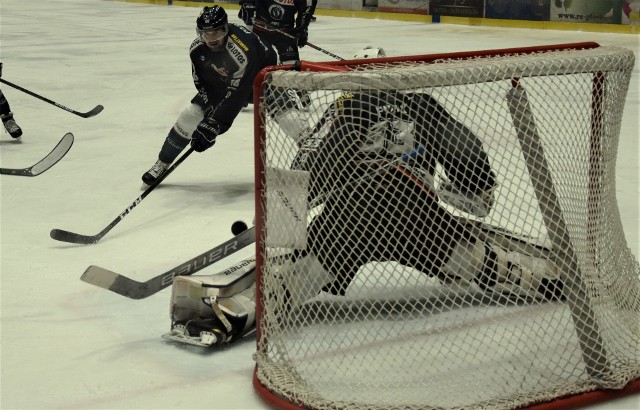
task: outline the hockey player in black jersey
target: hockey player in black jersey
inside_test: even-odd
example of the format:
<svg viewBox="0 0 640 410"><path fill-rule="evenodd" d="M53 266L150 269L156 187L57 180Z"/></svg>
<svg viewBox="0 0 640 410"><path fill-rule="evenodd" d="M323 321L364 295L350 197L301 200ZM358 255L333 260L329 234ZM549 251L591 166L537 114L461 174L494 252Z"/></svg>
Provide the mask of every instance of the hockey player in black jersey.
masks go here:
<svg viewBox="0 0 640 410"><path fill-rule="evenodd" d="M264 67L277 64L277 55L271 47L265 44L254 34L243 26L228 23L227 14L221 6L203 7L196 21L198 37L191 43L190 52L193 78L197 93L189 105L182 112L168 134L159 153L157 162L142 177L144 184L152 184L164 172L190 142L196 152L202 152L214 145L217 137L229 129L251 94L253 81L257 73Z"/></svg>
<svg viewBox="0 0 640 410"><path fill-rule="evenodd" d="M277 50L281 64L292 64L300 59L299 48L304 47L308 40L308 28L316 8L317 0L240 0L241 8L238 15L247 25L253 27L253 32L260 37L262 41L273 46ZM308 93L299 92L300 103L304 108L311 103Z"/></svg>
<svg viewBox="0 0 640 410"><path fill-rule="evenodd" d="M308 27L316 8L317 0L240 0L240 6L239 17L248 25L253 25L253 31L264 41L272 45L277 49L281 62L285 64L300 60L298 47L304 47L308 39ZM287 33L282 34L277 30Z"/></svg>

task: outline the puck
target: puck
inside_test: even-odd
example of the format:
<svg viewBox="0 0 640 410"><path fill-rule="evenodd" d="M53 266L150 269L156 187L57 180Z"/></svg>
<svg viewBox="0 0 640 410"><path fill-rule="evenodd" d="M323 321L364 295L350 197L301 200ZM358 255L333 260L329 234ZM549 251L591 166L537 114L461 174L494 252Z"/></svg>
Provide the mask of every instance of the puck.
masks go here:
<svg viewBox="0 0 640 410"><path fill-rule="evenodd" d="M238 235L248 229L248 227L246 223L242 221L237 221L232 224L231 229L232 232L234 236Z"/></svg>

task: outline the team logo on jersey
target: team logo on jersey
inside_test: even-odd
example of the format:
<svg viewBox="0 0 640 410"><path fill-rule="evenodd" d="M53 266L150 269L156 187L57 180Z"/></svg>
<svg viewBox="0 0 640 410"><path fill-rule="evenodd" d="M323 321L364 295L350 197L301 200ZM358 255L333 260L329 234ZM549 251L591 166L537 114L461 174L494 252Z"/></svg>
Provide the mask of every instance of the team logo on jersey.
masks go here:
<svg viewBox="0 0 640 410"><path fill-rule="evenodd" d="M230 55L234 58L239 66L242 66L246 64L246 55L240 48L240 46L233 42L228 42L227 47L228 50Z"/></svg>
<svg viewBox="0 0 640 410"><path fill-rule="evenodd" d="M221 67L217 67L214 63L210 64L211 69L217 73L222 77L227 77L229 76L229 72L227 68L223 66Z"/></svg>
<svg viewBox="0 0 640 410"><path fill-rule="evenodd" d="M296 0L274 0L274 3L283 5L287 6L290 5L294 5L295 1Z"/></svg>
<svg viewBox="0 0 640 410"><path fill-rule="evenodd" d="M283 7L279 5L273 5L269 7L268 11L271 18L278 21L282 19L285 13Z"/></svg>

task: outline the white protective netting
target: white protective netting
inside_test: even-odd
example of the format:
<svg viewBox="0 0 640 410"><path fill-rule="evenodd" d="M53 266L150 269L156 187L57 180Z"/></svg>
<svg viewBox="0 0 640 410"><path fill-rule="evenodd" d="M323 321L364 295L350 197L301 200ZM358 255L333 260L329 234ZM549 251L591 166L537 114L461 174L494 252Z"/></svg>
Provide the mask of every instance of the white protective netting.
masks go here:
<svg viewBox="0 0 640 410"><path fill-rule="evenodd" d="M258 320L257 381L275 396L304 407L325 409L466 408L514 408L595 389L620 388L640 377L640 267L625 242L615 195L615 164L622 112L634 60L633 52L611 46L589 49L527 52L430 62L375 61L340 72L272 71L265 79L259 112L262 131L257 146ZM287 98L272 98L284 90L309 95L312 103L294 116L307 130L293 135L282 114L290 112ZM489 208L474 211L445 198L446 187L452 185ZM410 147L422 154L406 162ZM542 280L536 271L551 272Z"/></svg>

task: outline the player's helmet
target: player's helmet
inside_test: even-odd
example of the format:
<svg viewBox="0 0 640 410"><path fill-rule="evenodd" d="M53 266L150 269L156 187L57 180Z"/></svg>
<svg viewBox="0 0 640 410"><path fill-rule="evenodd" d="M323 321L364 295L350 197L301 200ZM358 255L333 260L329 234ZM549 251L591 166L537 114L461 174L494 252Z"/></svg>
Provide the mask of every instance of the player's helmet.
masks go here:
<svg viewBox="0 0 640 410"><path fill-rule="evenodd" d="M379 58L386 57L386 54L383 48L379 47L368 46L363 49L359 51L354 55L353 59L360 59Z"/></svg>
<svg viewBox="0 0 640 410"><path fill-rule="evenodd" d="M202 9L196 21L197 27L196 31L209 48L210 48L214 51L221 51L224 47L225 40L228 33L228 19L226 11L221 7L217 5L211 7L207 6Z"/></svg>

